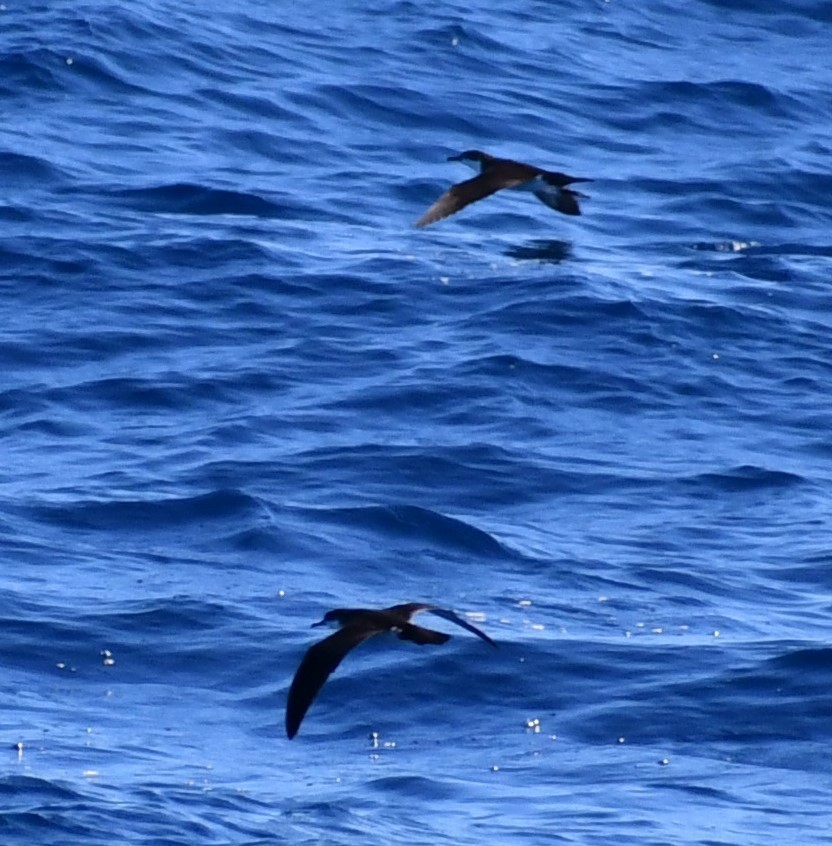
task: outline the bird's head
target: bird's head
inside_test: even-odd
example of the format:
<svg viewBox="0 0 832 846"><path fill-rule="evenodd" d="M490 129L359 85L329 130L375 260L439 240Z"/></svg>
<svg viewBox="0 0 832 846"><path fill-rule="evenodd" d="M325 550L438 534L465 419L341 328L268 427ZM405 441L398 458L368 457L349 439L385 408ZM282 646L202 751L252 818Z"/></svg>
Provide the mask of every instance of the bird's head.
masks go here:
<svg viewBox="0 0 832 846"><path fill-rule="evenodd" d="M312 624L312 627L327 626L337 627L343 624L345 618L349 613L349 609L334 609L327 612L321 620L316 623Z"/></svg>
<svg viewBox="0 0 832 846"><path fill-rule="evenodd" d="M494 158L490 155L479 150L468 150L456 155L448 157L448 161L458 161L470 167L479 172L485 164Z"/></svg>

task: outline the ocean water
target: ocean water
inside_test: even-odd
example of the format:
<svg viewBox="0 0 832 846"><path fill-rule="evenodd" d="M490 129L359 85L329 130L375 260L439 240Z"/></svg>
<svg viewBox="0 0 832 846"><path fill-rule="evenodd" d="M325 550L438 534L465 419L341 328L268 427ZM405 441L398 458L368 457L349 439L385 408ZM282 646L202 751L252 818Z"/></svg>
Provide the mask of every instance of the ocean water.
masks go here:
<svg viewBox="0 0 832 846"><path fill-rule="evenodd" d="M533 2L346 2L199 4L9 3L0 9L0 367L0 843L8 844L339 844L531 844L832 844L832 174L832 8L827 2ZM282 729L286 690L305 649L321 635L308 627L332 606L381 606L406 601L431 601L466 614L500 643L499 651L434 617L454 638L440 649L376 637L335 672L291 743ZM446 156L473 147L592 179L581 218L559 216L527 195L497 195L423 231L412 224L449 185L470 175Z"/></svg>

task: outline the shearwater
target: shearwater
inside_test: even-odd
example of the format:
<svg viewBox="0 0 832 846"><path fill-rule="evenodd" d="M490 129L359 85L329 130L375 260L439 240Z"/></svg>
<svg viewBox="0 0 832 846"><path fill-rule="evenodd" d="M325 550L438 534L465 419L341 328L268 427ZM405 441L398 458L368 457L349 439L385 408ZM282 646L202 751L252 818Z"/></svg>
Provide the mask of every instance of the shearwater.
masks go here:
<svg viewBox="0 0 832 846"><path fill-rule="evenodd" d="M497 646L489 636L450 610L424 603L406 603L379 610L365 609L333 609L312 627L333 623L341 627L336 632L308 649L295 674L288 693L285 722L287 736L290 740L296 735L307 711L327 679L351 650L372 636L386 632L396 633L400 639L423 645L442 645L450 639L450 635L410 623L412 616L422 612L430 612L456 624L476 635L493 647Z"/></svg>
<svg viewBox="0 0 832 846"><path fill-rule="evenodd" d="M447 161L459 161L478 171L477 176L454 185L434 203L416 223L416 227L425 227L457 212L469 204L489 196L502 189L507 189L531 192L543 203L553 209L567 215L581 215L578 199L587 196L567 187L575 183L593 181L588 178L570 176L560 172L544 170L538 167L509 159L498 158L478 150L468 150L458 155L449 157Z"/></svg>

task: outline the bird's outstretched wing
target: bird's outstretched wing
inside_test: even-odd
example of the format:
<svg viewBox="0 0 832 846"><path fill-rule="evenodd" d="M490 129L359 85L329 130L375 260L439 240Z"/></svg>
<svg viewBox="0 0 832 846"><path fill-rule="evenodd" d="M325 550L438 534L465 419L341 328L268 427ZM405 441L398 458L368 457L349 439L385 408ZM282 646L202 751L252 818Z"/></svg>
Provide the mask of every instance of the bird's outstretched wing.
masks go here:
<svg viewBox="0 0 832 846"><path fill-rule="evenodd" d="M459 626L476 635L493 647L497 649L497 644L487 635L482 631L461 617L451 610L424 603L409 603L395 606L387 610L404 613L410 616L423 612L429 612L441 617Z"/></svg>
<svg viewBox="0 0 832 846"><path fill-rule="evenodd" d="M567 188L552 188L548 187L533 192L538 199L550 208L567 215L576 216L582 214L578 200L579 197L585 197L587 196Z"/></svg>
<svg viewBox="0 0 832 846"><path fill-rule="evenodd" d="M457 212L466 206L476 201L484 198L503 188L510 188L524 181L520 179L508 183L503 179L486 172L454 185L434 203L416 223L415 227L422 228Z"/></svg>
<svg viewBox="0 0 832 846"><path fill-rule="evenodd" d="M497 649L497 644L486 634L478 628L461 617L451 610L432 606L423 609L454 623L476 635L493 647Z"/></svg>
<svg viewBox="0 0 832 846"><path fill-rule="evenodd" d="M286 732L289 739L293 738L297 733L304 716L329 676L338 666L350 650L380 631L358 626L346 626L308 649L294 677L288 693L285 720Z"/></svg>
<svg viewBox="0 0 832 846"><path fill-rule="evenodd" d="M581 215L581 210L578 199L588 199L587 195L583 194L576 190L564 187L571 184L593 181L588 178L574 177L558 172L546 172L535 182L540 188L535 188L533 192L538 199L546 205L555 210L567 215Z"/></svg>

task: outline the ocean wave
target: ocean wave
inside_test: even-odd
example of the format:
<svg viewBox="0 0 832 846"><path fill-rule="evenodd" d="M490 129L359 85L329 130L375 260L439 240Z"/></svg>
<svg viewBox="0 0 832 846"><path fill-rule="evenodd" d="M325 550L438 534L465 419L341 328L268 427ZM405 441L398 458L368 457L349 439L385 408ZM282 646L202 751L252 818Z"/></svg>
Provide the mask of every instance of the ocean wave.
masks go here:
<svg viewBox="0 0 832 846"><path fill-rule="evenodd" d="M498 540L490 534L466 522L423 507L408 505L387 505L356 508L325 509L316 515L330 521L336 521L386 534L428 542L435 546L467 551L483 556L511 557L510 551Z"/></svg>
<svg viewBox="0 0 832 846"><path fill-rule="evenodd" d="M93 529L146 532L149 526L159 530L166 530L191 523L201 524L207 521L234 521L240 519L244 514L261 513L258 500L237 490L220 490L195 496L182 498L149 498L145 500L99 501L84 501L61 505L40 504L29 509L32 517L38 520L70 529Z"/></svg>

